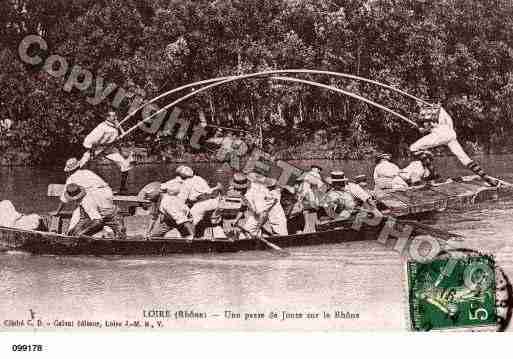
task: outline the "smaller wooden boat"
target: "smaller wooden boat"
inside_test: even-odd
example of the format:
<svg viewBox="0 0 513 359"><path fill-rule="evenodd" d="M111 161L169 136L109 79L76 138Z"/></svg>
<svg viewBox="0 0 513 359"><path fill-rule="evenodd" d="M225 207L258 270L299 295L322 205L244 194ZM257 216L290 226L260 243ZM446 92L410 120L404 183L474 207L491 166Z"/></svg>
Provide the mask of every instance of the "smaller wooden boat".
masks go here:
<svg viewBox="0 0 513 359"><path fill-rule="evenodd" d="M500 198L511 197L513 194L513 186L508 186L490 187L478 176L465 176L446 180L444 182L431 185L424 185L387 193L379 198L380 209L386 214L392 215L397 217L412 216L438 211L439 212L448 209L461 209L472 208L473 205L487 201L492 201Z"/></svg>

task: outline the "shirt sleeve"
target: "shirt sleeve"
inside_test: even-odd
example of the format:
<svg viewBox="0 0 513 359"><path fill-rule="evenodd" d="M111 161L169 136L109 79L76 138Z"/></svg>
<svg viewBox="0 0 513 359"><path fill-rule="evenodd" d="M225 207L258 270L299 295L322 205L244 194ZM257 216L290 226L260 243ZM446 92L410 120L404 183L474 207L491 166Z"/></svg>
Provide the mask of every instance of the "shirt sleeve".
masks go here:
<svg viewBox="0 0 513 359"><path fill-rule="evenodd" d="M450 115L446 112L444 108L441 108L440 111L438 121L438 123L442 125L446 125L451 128L455 127L453 125L453 121Z"/></svg>
<svg viewBox="0 0 513 359"><path fill-rule="evenodd" d="M90 149L99 142L103 135L103 132L101 124L100 124L91 131L85 138L83 142L83 146L87 149Z"/></svg>

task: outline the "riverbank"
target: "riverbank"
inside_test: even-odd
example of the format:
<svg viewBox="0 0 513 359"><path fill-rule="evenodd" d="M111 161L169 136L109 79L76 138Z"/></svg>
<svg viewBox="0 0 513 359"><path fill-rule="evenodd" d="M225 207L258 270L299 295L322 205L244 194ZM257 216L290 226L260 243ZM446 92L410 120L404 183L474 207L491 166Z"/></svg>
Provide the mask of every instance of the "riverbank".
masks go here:
<svg viewBox="0 0 513 359"><path fill-rule="evenodd" d="M298 145L286 146L266 147L264 151L272 154L278 159L286 161L301 161L320 160L325 161L372 160L375 154L383 150L370 141L358 144L348 142L334 141L320 143L312 141L302 143ZM141 164L203 163L224 163L218 158L216 149L204 149L200 151L193 152L188 148L180 144L172 144L158 149L141 146L122 147L121 151L127 154L132 151L134 154L135 162ZM76 149L71 149L65 156L52 150L42 163L41 158L35 158L30 153L12 148L3 148L0 152L0 167L7 167L60 167L70 156L80 156ZM513 146L506 145L493 148L487 151L479 144L468 141L462 144L467 154L472 157L487 155L504 155L513 154ZM395 159L408 158L408 145L404 144L385 150L392 153ZM437 158L452 155L444 145L432 151ZM110 162L103 157L98 163L106 165ZM249 149L248 154L253 150Z"/></svg>

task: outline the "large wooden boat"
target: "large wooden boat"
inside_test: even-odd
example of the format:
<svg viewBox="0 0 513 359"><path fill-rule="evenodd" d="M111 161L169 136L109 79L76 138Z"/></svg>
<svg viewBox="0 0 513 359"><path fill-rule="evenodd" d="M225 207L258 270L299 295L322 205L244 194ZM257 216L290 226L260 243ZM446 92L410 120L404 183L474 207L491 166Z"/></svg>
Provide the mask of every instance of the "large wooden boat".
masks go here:
<svg viewBox="0 0 513 359"><path fill-rule="evenodd" d="M66 255L124 256L185 254L200 253L213 253L232 252L252 250L266 250L266 245L257 239L245 239L232 240L225 238L202 238L189 241L179 238L162 238L146 240L139 236L130 236L125 240L117 240L88 237L72 237L54 233L22 230L0 227L0 250L5 251L22 251L35 254ZM339 228L313 233L308 233L284 236L266 237L268 241L281 247L292 247L339 243L354 241L376 239L381 226L372 227L365 226L358 230L347 228Z"/></svg>
<svg viewBox="0 0 513 359"><path fill-rule="evenodd" d="M140 234L130 235L124 240L118 240L90 237L72 237L50 232L30 231L0 227L0 250L15 250L38 254L73 255L157 255L229 252L266 249L266 245L257 239L244 238L237 240L221 237L200 238L190 241L180 238L156 238L148 241ZM453 179L434 185L414 187L406 190L390 192L380 198L380 206L384 214L398 218L409 218L450 208L464 208L484 201L493 200L512 194L512 187L490 187L478 178L472 176L457 179ZM320 221L316 233L303 233L284 236L265 237L268 241L281 247L289 247L339 243L357 241L376 240L386 220L375 226L364 225L357 229L349 221ZM133 196L118 196L116 202L128 212L134 212L129 208L137 205L137 198ZM140 223L132 226L131 234L145 226ZM412 231L413 236L420 232Z"/></svg>

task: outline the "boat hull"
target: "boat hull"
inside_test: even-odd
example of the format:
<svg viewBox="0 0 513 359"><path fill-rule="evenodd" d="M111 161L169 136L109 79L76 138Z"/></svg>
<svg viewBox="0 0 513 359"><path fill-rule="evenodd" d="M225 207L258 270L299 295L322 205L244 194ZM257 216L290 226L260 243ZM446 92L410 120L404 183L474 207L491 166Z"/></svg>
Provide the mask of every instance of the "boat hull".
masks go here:
<svg viewBox="0 0 513 359"><path fill-rule="evenodd" d="M22 251L35 254L64 255L124 256L185 254L202 253L220 253L255 250L267 250L266 245L257 239L242 239L234 241L222 238L214 239L197 239L190 241L177 238L170 238L146 240L141 238L133 237L126 240L116 240L100 239L89 237L70 237L52 233L33 231L25 231L7 228L0 228L0 248L4 251ZM281 247L293 247L340 243L367 240L375 240L380 232L378 227L364 227L360 231L342 228L313 233L271 237L266 237L267 240Z"/></svg>

